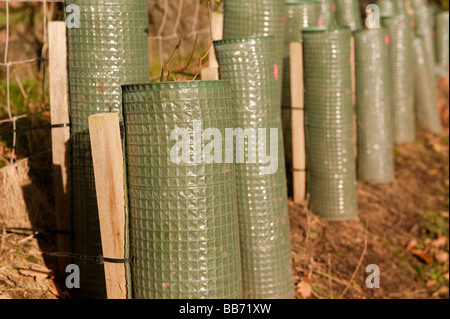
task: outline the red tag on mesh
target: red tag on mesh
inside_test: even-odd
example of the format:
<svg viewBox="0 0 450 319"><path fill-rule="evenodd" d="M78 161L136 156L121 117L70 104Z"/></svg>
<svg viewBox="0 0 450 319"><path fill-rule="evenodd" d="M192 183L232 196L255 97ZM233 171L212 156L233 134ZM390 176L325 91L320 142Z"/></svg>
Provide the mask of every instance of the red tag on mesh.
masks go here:
<svg viewBox="0 0 450 319"><path fill-rule="evenodd" d="M336 9L336 5L334 2L332 5L332 11L335 12L336 12L337 8Z"/></svg>
<svg viewBox="0 0 450 319"><path fill-rule="evenodd" d="M277 64L275 64L274 67L274 76L277 81L279 77L279 69Z"/></svg>
<svg viewBox="0 0 450 319"><path fill-rule="evenodd" d="M389 35L386 35L385 38L385 44L388 45L390 44L390 39Z"/></svg>
<svg viewBox="0 0 450 319"><path fill-rule="evenodd" d="M318 26L322 26L322 19L320 16L317 23Z"/></svg>

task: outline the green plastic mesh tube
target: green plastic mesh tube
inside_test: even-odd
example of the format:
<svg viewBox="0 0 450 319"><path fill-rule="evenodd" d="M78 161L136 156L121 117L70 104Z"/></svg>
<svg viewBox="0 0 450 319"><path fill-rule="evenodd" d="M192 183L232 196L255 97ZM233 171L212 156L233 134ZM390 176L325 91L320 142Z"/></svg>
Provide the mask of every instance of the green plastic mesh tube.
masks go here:
<svg viewBox="0 0 450 319"><path fill-rule="evenodd" d="M438 68L437 66L438 75L442 77L449 77L449 11L444 11L446 12L441 12L436 15L436 48L437 62Z"/></svg>
<svg viewBox="0 0 450 319"><path fill-rule="evenodd" d="M223 81L183 81L123 86L123 102L126 136L126 149L128 168L131 248L132 252L133 295L135 299L231 299L242 298L239 238L235 171L234 164L227 163L221 158L210 162L201 156L212 152L207 148L211 141L207 130L211 128L221 133L213 138L220 146L224 145L225 129L233 127L233 114L230 84ZM220 154L222 149L214 149L213 154ZM187 158L176 158L185 154ZM225 148L224 154L231 151Z"/></svg>
<svg viewBox="0 0 450 319"><path fill-rule="evenodd" d="M415 139L414 99L414 72L412 54L410 22L410 17L404 14L382 18L383 25L387 28L390 40L391 82L392 107L393 111L394 129L394 144L412 143Z"/></svg>
<svg viewBox="0 0 450 319"><path fill-rule="evenodd" d="M284 26L285 0L228 0L224 2L224 39L230 39L251 36L273 36L275 40L275 46L276 62L279 75L281 77L283 73ZM281 78L278 82L280 93L282 89Z"/></svg>
<svg viewBox="0 0 450 319"><path fill-rule="evenodd" d="M334 0L319 0L317 1L321 4L320 5L319 26L322 26L327 27L332 24L335 23L336 17L335 15L336 7Z"/></svg>
<svg viewBox="0 0 450 319"><path fill-rule="evenodd" d="M433 37L434 29L432 23L432 18L430 14L430 9L427 5L423 4L415 8L415 32L417 36L422 36L424 43L427 63L429 72L433 75L435 74L436 61L435 60L436 55L435 50L435 46Z"/></svg>
<svg viewBox="0 0 450 319"><path fill-rule="evenodd" d="M410 0L411 5L414 10L418 9L419 8L424 5L426 5L426 0Z"/></svg>
<svg viewBox="0 0 450 319"><path fill-rule="evenodd" d="M307 179L310 209L321 218L332 221L348 220L357 217L356 169L354 135L352 94L350 56L350 44L351 30L347 28L334 29L316 28L303 29L305 74L305 120L307 164L308 170Z"/></svg>
<svg viewBox="0 0 450 319"><path fill-rule="evenodd" d="M356 72L356 106L358 122L358 176L360 180L373 184L381 184L393 182L395 178L394 165L394 149L390 90L389 53L389 44L386 29L374 29L355 32Z"/></svg>
<svg viewBox="0 0 450 319"><path fill-rule="evenodd" d="M434 77L433 75L430 79L430 73L427 69L424 39L420 37L416 37L413 41L413 54L415 69L415 95L417 118L419 123L432 132L439 135L442 132L440 116L438 111L436 95L436 87Z"/></svg>
<svg viewBox="0 0 450 319"><path fill-rule="evenodd" d="M220 68L220 74L222 79L231 81L236 116L235 127L245 129L266 129L266 141L270 140L268 134L271 129L277 130L271 140L270 146L258 137L258 142L244 142L245 154L267 146L266 152L273 151L275 146L273 137L278 144L278 153L275 153L278 161L278 170L265 174L261 169L268 164L250 163L236 164L236 176L241 248L244 299L259 299L272 298L281 299L294 297L293 277L290 247L289 218L283 144L282 139L281 111L278 104L279 98L274 72L275 53L273 37L251 37L241 39L232 39L215 42L215 47Z"/></svg>
<svg viewBox="0 0 450 319"><path fill-rule="evenodd" d="M106 0L79 0L77 1L66 1L66 5L77 3L80 9L80 28L68 28L68 71L71 129L71 165L72 187L73 247L75 253L97 256L102 254L94 176L88 129L88 116L102 112L117 112L121 115L121 100L120 85L130 82L144 82L149 80L147 30L148 25L147 8L147 0L121 0L113 2ZM80 268L80 298L106 298L104 274L104 266L82 261L76 261Z"/></svg>
<svg viewBox="0 0 450 319"><path fill-rule="evenodd" d="M339 25L343 26L347 26L353 31L362 29L362 19L358 0L335 0L336 4L336 20Z"/></svg>
<svg viewBox="0 0 450 319"><path fill-rule="evenodd" d="M381 15L384 16L390 16L398 14L398 7L396 3L400 2L397 0L378 0L377 3L378 7L379 5Z"/></svg>
<svg viewBox="0 0 450 319"><path fill-rule="evenodd" d="M282 107L283 129L284 144L286 157L285 158L288 171L288 177L291 177L290 168L292 168L292 139L291 116L291 91L290 68L290 42L302 42L301 31L304 27L317 26L320 13L320 4L318 1L306 0L289 1L291 2L286 2L286 18L285 35L284 58L283 84L282 99Z"/></svg>

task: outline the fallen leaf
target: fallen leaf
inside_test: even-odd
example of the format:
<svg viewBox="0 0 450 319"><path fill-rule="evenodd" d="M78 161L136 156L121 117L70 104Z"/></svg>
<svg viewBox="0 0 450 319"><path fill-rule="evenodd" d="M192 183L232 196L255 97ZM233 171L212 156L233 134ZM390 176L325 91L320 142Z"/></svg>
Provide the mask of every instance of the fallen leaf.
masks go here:
<svg viewBox="0 0 450 319"><path fill-rule="evenodd" d="M440 144L436 143L432 145L433 149L436 153L442 153L443 151L442 146Z"/></svg>
<svg viewBox="0 0 450 319"><path fill-rule="evenodd" d="M438 171L436 170L430 170L429 173L431 176L436 176L438 173ZM440 154L440 151L439 152Z"/></svg>
<svg viewBox="0 0 450 319"><path fill-rule="evenodd" d="M447 237L443 236L440 236L439 238L433 241L432 241L431 245L434 247L439 249L440 248L446 245L447 243Z"/></svg>
<svg viewBox="0 0 450 319"><path fill-rule="evenodd" d="M426 286L429 287L434 287L437 283L437 281L432 279L431 279L427 281Z"/></svg>
<svg viewBox="0 0 450 319"><path fill-rule="evenodd" d="M449 273L447 273L442 276L447 280L449 280Z"/></svg>
<svg viewBox="0 0 450 319"><path fill-rule="evenodd" d="M413 249L412 248L411 253L422 261L426 263L427 264L432 264L434 260L433 259L432 257L431 257L423 251L418 249Z"/></svg>
<svg viewBox="0 0 450 319"><path fill-rule="evenodd" d="M38 270L30 269L19 269L19 273L26 276L34 277L36 281L40 282L41 281L48 278L53 273L50 271L47 272Z"/></svg>
<svg viewBox="0 0 450 319"><path fill-rule="evenodd" d="M297 286L297 290L301 295L302 297L306 299L310 297L312 293L312 287L310 283L306 281L301 281Z"/></svg>
<svg viewBox="0 0 450 319"><path fill-rule="evenodd" d="M443 295L448 295L449 291L449 287L445 286L441 287L441 288L439 292Z"/></svg>
<svg viewBox="0 0 450 319"><path fill-rule="evenodd" d="M57 297L61 297L59 293L59 290L58 289L53 281L54 280L51 280L49 286L49 288L48 288L51 293Z"/></svg>
<svg viewBox="0 0 450 319"><path fill-rule="evenodd" d="M437 261L441 263L445 263L449 261L449 253L448 253L444 251L440 251L436 253L435 257L436 261Z"/></svg>
<svg viewBox="0 0 450 319"><path fill-rule="evenodd" d="M444 211L439 214L444 218L447 218L447 220L450 216L449 212Z"/></svg>
<svg viewBox="0 0 450 319"><path fill-rule="evenodd" d="M412 239L408 244L406 248L407 251L410 252L418 245L418 241L416 239Z"/></svg>

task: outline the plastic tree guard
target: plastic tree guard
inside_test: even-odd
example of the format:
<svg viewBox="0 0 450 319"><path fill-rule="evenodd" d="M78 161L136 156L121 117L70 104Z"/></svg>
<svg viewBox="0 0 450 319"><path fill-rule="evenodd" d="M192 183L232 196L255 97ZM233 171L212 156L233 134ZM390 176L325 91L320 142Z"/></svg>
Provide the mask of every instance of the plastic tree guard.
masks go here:
<svg viewBox="0 0 450 319"><path fill-rule="evenodd" d="M397 0L378 0L377 3L380 9L380 12L382 16L390 16L398 14L398 8L396 3L400 1Z"/></svg>
<svg viewBox="0 0 450 319"><path fill-rule="evenodd" d="M242 296L235 171L234 163L226 163L222 158L209 161L201 154L222 154L221 149L207 150L213 138L207 133L210 128L221 132L213 137L220 145L224 145L225 129L233 127L233 114L230 84L223 81L182 81L123 86L123 102L125 122L130 212L130 230L132 255L133 293L135 299L234 299ZM226 148L223 154L231 151Z"/></svg>
<svg viewBox="0 0 450 319"><path fill-rule="evenodd" d="M415 31L416 35L422 37L424 42L425 49L426 55L426 62L428 70L433 76L435 75L436 61L435 45L433 37L434 29L432 23L432 17L430 13L431 11L427 5L424 4L420 5L418 3L415 9Z"/></svg>
<svg viewBox="0 0 450 319"><path fill-rule="evenodd" d="M437 105L435 80L434 76L430 74L427 69L424 39L420 37L416 37L413 41L413 53L415 69L415 85L416 109L418 122L427 129L436 134L442 133L441 120Z"/></svg>
<svg viewBox="0 0 450 319"><path fill-rule="evenodd" d="M102 254L95 184L88 129L88 116L102 112L117 112L121 115L121 100L120 85L132 82L146 82L149 78L147 31L148 25L147 0L119 0L114 2L106 0L68 0L65 5L76 4L80 10L80 27L68 29L68 70L71 128L71 164L73 233L74 253L97 256ZM80 298L106 298L106 291L104 273L104 266L89 262L77 261L80 268Z"/></svg>
<svg viewBox="0 0 450 319"><path fill-rule="evenodd" d="M235 127L245 129L266 129L266 141L269 141L268 133L273 129L278 129L270 136L270 148L272 153L277 146L271 142L278 141L278 152L276 156L279 168L273 172L261 170L269 164L261 164L257 161L236 165L236 175L241 247L244 298L253 299L278 298L294 298L294 293L289 228L289 219L283 143L282 138L281 111L278 103L279 97L274 71L275 58L275 43L273 37L248 37L240 39L231 39L215 42L215 46L222 79L231 81L236 116ZM263 148L269 153L269 144L259 138L257 142L245 142L245 156L258 149L260 155Z"/></svg>
<svg viewBox="0 0 450 319"><path fill-rule="evenodd" d="M317 1L321 4L320 5L319 26L322 26L327 27L335 23L336 18L335 14L336 10L336 6L334 0L319 0Z"/></svg>
<svg viewBox="0 0 450 319"><path fill-rule="evenodd" d="M335 0L336 4L336 20L339 25L343 26L347 26L353 31L362 29L362 20L361 13L359 7L359 1L355 0Z"/></svg>
<svg viewBox="0 0 450 319"><path fill-rule="evenodd" d="M449 11L444 11L446 12L441 12L436 15L436 48L438 71L438 75L442 77L449 77Z"/></svg>
<svg viewBox="0 0 450 319"><path fill-rule="evenodd" d="M390 50L386 29L374 29L355 32L356 60L356 81L357 85L356 104L358 123L358 176L360 180L373 184L381 184L393 182L395 178L394 165L394 149L390 90L389 55Z"/></svg>
<svg viewBox="0 0 450 319"><path fill-rule="evenodd" d="M351 30L347 28L332 29L320 28L308 28L303 30L305 74L305 122L307 165L308 169L307 176L310 209L321 218L332 221L348 220L357 217L356 171L352 93L350 58L350 44Z"/></svg>
<svg viewBox="0 0 450 319"><path fill-rule="evenodd" d="M412 143L415 139L414 99L414 70L413 66L410 24L410 18L405 13L390 17L386 17L382 19L384 25L388 31L390 44L391 78L391 89L394 127L394 144Z"/></svg>
<svg viewBox="0 0 450 319"><path fill-rule="evenodd" d="M284 58L283 84L282 99L282 107L283 129L284 144L286 156L286 163L288 170L288 176L292 175L289 172L292 167L292 139L291 116L291 95L290 62L290 42L301 42L302 40L301 30L306 27L317 26L320 14L320 4L318 1L306 0L292 0L286 3L286 20L285 35Z"/></svg>
<svg viewBox="0 0 450 319"><path fill-rule="evenodd" d="M278 84L281 93L282 83L281 78L283 70L284 26L285 0L228 0L224 2L224 39L240 38L250 36L273 36L275 40L275 48L277 71L279 77Z"/></svg>

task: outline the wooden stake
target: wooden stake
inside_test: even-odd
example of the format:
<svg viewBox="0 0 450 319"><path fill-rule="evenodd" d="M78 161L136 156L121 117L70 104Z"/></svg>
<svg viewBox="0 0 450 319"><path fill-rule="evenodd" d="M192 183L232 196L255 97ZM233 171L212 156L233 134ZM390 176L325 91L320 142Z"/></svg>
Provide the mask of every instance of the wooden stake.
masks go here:
<svg viewBox="0 0 450 319"><path fill-rule="evenodd" d="M68 167L69 159L68 145L70 137L70 127L52 128L52 153L55 205L56 223L57 230L67 232L67 234L57 233L57 249L61 252L70 252L71 248L70 239L71 222L70 217L70 200ZM49 22L49 66L51 125L69 124L69 119L67 69L66 28L65 22ZM65 270L70 261L68 258L62 258L58 260L59 270L60 274L65 274Z"/></svg>
<svg viewBox="0 0 450 319"><path fill-rule="evenodd" d="M209 67L202 70L201 75L202 80L219 80L219 65L216 56L215 51L213 46L209 54ZM212 15L212 24L213 40L218 41L223 39L223 32L224 14L219 12L214 12Z"/></svg>
<svg viewBox="0 0 450 319"><path fill-rule="evenodd" d="M89 127L91 143L96 188L101 234L103 253L105 257L117 259L125 259L125 213L124 176L123 157L118 114L114 113L106 113L104 114L99 114L89 117ZM126 278L126 269L124 264L104 263L108 299L127 299Z"/></svg>
<svg viewBox="0 0 450 319"><path fill-rule="evenodd" d="M219 69L217 68L203 68L201 72L201 79L204 80L219 80Z"/></svg>
<svg viewBox="0 0 450 319"><path fill-rule="evenodd" d="M359 156L358 155L358 149L357 145L358 141L357 128L356 102L356 60L355 41L355 37L351 35L351 40L350 44L351 50L351 57L350 62L351 66L351 70L352 92L353 109L354 113L353 120L354 132L354 139L355 157Z"/></svg>
<svg viewBox="0 0 450 319"><path fill-rule="evenodd" d="M306 167L305 144L304 117L304 91L303 68L303 47L301 42L292 42L290 45L290 68L291 80L292 130L293 168L293 179L294 203L300 203L305 199L306 191Z"/></svg>

